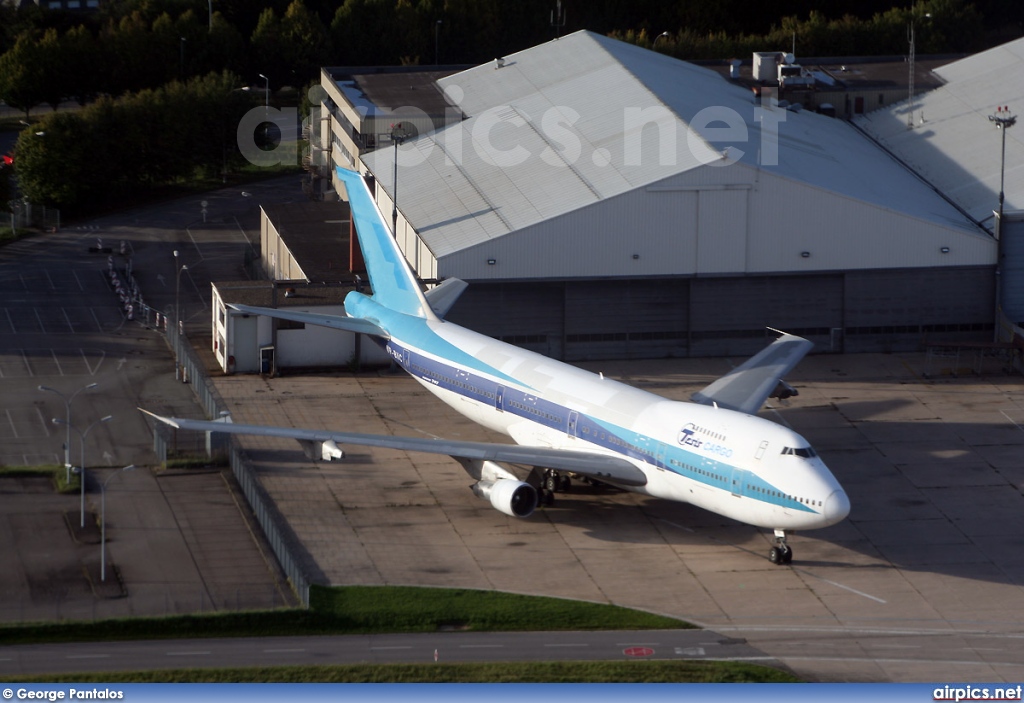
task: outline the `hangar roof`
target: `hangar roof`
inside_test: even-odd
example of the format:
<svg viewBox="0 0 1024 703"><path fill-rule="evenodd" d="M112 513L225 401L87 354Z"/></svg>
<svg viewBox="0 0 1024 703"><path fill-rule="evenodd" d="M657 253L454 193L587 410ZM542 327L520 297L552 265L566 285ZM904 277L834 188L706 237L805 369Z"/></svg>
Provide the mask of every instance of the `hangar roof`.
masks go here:
<svg viewBox="0 0 1024 703"><path fill-rule="evenodd" d="M941 87L917 97L914 104L913 129L906 127L910 105L906 101L858 117L856 123L979 221L992 229L992 212L998 208L1002 133L990 119L1001 105L1020 109L1024 96L1024 39L1019 39L935 69L935 73L947 83ZM1024 208L1024 127L1006 130L1005 210Z"/></svg>
<svg viewBox="0 0 1024 703"><path fill-rule="evenodd" d="M805 183L861 201L950 227L976 231L965 217L884 152L845 123L805 111L796 112L758 104L749 90L729 82L714 71L589 32L581 31L547 43L439 80L442 91L468 116L466 120L408 142L399 149L399 208L437 258L679 174L705 169L708 184L727 182L714 166L754 169ZM388 147L363 155L363 161L389 194L393 187L394 150Z"/></svg>

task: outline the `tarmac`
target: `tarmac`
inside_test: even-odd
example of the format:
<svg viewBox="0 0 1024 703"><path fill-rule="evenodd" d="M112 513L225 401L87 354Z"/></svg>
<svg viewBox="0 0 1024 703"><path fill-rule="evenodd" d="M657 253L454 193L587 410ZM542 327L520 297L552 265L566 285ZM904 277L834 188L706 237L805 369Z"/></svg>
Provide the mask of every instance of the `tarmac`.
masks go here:
<svg viewBox="0 0 1024 703"><path fill-rule="evenodd" d="M989 359L975 373L916 354L811 355L787 378L801 394L766 414L806 435L851 496L852 514L838 526L793 536L794 566L774 567L766 558L772 535L695 508L602 488L577 486L526 521L505 517L471 494L467 474L450 458L348 446L342 462L310 463L292 440L241 438L265 488L306 550L302 556L316 582L335 584L405 584L483 588L611 603L672 615L749 643L812 681L1018 681L1024 668L1024 377ZM23 241L0 250L2 396L0 422L4 463L18 457L59 459L63 432L45 420L65 410L54 395L37 391L42 382L69 393L96 378L101 385L74 400L75 425L113 411L118 421L99 424L84 444L89 455L105 456L86 496L90 514L99 508L98 480L107 481L108 551L120 591L96 584L97 546L73 528L80 497L55 495L38 480L0 479L0 560L15 567L0 570L1 620L10 621L167 613L280 604L290 596L229 476L220 471L153 472L150 427L132 409L138 405L163 413L202 417L187 385L174 381L173 362L154 331L105 316L104 290L91 288L80 253L96 232L87 230L48 237L45 248ZM384 369L360 373L217 377L214 382L237 422L477 440L504 441L443 405L408 377ZM243 249L253 245L255 210L250 197L231 189L207 196L209 222L198 221L198 197L97 222L97 232L133 243L147 296L159 310L175 303L172 248L180 248L189 272L181 278L181 303L191 332L208 326L209 281L238 276ZM736 359L681 359L587 364L588 368L680 401L730 369ZM110 479L111 473L130 463L144 468ZM266 187L267 198L293 191ZM77 275L54 275L63 264Z"/></svg>

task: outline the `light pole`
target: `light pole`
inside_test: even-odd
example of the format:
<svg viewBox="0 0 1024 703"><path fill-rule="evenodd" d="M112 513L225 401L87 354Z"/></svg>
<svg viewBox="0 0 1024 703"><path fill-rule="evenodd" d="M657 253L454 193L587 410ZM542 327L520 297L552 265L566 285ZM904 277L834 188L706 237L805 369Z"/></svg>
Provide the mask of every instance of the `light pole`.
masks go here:
<svg viewBox="0 0 1024 703"><path fill-rule="evenodd" d="M997 254L996 277L996 310L995 341L999 341L998 337L1000 328L998 316L1000 314L1002 289L1001 272L1003 254L1002 231L1004 202L1006 130L1016 124L1016 116L1010 112L1008 106L997 107L996 113L987 117L1001 132L1001 153L1000 186L998 201L999 206L996 237Z"/></svg>
<svg viewBox="0 0 1024 703"><path fill-rule="evenodd" d="M392 126L392 137L394 145L394 174L393 178L394 184L392 217L393 221L393 235L397 237L397 218L398 214L397 207L397 187L398 165L398 147L409 135L403 131L401 122Z"/></svg>
<svg viewBox="0 0 1024 703"><path fill-rule="evenodd" d="M85 452L84 446L86 437L94 426L98 424L106 422L112 419L112 415L108 415L90 424L84 432L80 431L72 425L66 423L58 418L53 418L52 421L55 425L67 424L69 429L73 429L80 435L80 482L81 492L80 515L80 527L84 528L85 486L86 471Z"/></svg>
<svg viewBox="0 0 1024 703"><path fill-rule="evenodd" d="M259 74L259 77L265 79L265 117L269 112L269 78L263 74Z"/></svg>
<svg viewBox="0 0 1024 703"><path fill-rule="evenodd" d="M107 484L112 478L121 474L122 472L134 470L136 467L132 464L110 474L101 484L101 582L105 582L105 528L106 524L105 515L105 489Z"/></svg>
<svg viewBox="0 0 1024 703"><path fill-rule="evenodd" d="M907 129L913 128L914 98L915 92L914 88L915 78L915 55L916 51L915 42L915 19L912 15L908 33L909 50L908 63L909 68L908 85L908 99L909 105ZM931 13L925 13L924 18L931 18Z"/></svg>
<svg viewBox="0 0 1024 703"><path fill-rule="evenodd" d="M70 483L70 470L71 466L70 457L70 439L71 417L71 403L76 396L83 391L95 388L98 384L92 383L76 391L70 397L66 397L59 391L51 387L43 385L38 386L38 390L56 393L65 403L66 411L65 424L67 425L66 438L64 446L65 456L66 478L66 483Z"/></svg>
<svg viewBox="0 0 1024 703"><path fill-rule="evenodd" d="M176 275L175 300L175 323L176 335L180 333L181 329L180 304L180 277L182 272L188 270L187 264L178 265L179 258L179 253L176 249L174 252Z"/></svg>
<svg viewBox="0 0 1024 703"><path fill-rule="evenodd" d="M439 29L442 24L442 20L438 19L435 24L435 66L439 64Z"/></svg>
<svg viewBox="0 0 1024 703"><path fill-rule="evenodd" d="M656 50L657 42L661 39L670 39L671 35L667 30L658 35L655 39L652 45L652 50Z"/></svg>

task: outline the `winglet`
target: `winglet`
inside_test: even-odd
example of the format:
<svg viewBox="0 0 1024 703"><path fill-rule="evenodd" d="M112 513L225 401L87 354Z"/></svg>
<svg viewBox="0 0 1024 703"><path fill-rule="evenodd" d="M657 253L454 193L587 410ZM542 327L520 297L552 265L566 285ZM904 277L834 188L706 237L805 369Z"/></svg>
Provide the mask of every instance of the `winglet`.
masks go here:
<svg viewBox="0 0 1024 703"><path fill-rule="evenodd" d="M136 409L162 423L180 430L180 426L171 418L167 418L156 414L140 407Z"/></svg>
<svg viewBox="0 0 1024 703"><path fill-rule="evenodd" d="M336 171L340 180L344 183L360 246L370 279L374 300L385 307L404 314L430 319L437 319L427 301L411 268L396 242L363 177L357 172L338 167Z"/></svg>

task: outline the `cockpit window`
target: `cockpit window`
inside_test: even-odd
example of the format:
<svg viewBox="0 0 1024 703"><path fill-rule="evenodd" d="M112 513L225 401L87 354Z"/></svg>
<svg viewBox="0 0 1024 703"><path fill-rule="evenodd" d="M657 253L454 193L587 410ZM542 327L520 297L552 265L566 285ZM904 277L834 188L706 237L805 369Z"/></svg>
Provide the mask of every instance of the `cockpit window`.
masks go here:
<svg viewBox="0 0 1024 703"><path fill-rule="evenodd" d="M806 458L812 458L818 456L813 448L809 446L804 448L798 448L786 447L780 452L784 455L794 455Z"/></svg>

